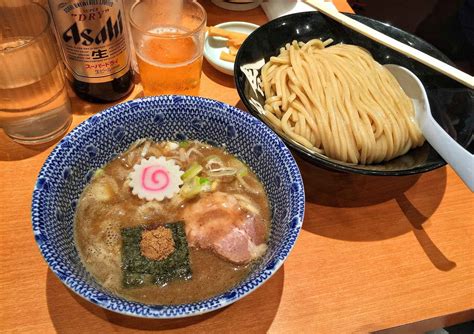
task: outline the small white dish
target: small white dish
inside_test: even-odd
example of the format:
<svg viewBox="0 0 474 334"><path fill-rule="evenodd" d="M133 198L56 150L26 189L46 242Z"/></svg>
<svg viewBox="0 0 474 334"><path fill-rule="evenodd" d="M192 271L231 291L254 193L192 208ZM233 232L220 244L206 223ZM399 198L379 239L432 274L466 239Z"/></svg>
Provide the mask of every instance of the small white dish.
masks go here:
<svg viewBox="0 0 474 334"><path fill-rule="evenodd" d="M209 37L206 31L204 47L204 56L209 63L216 69L223 73L233 76L234 72L234 63L226 61L220 59L220 55L222 51L229 52L226 43L227 39L213 36ZM237 21L233 21L214 25L216 27L228 30L242 33L249 34L260 26L254 24L245 22Z"/></svg>
<svg viewBox="0 0 474 334"><path fill-rule="evenodd" d="M230 2L223 0L211 0L212 3L217 6L228 10L239 11L244 11L253 9L257 7L261 4L263 0L243 1L239 1L235 0L231 2Z"/></svg>

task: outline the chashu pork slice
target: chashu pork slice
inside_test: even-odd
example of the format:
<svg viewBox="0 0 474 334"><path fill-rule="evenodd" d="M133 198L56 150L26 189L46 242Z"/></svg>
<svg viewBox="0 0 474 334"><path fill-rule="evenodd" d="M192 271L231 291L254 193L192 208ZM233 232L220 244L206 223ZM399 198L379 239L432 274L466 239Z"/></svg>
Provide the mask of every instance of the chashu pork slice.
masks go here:
<svg viewBox="0 0 474 334"><path fill-rule="evenodd" d="M249 212L243 209L239 204L237 198L232 195L220 192L216 192L205 195L196 202L186 207L183 214L187 239L190 246L195 248L210 249L223 258L233 263L240 264L245 264L261 256L266 250L267 246L265 242L267 233L267 229L265 223L260 216Z"/></svg>

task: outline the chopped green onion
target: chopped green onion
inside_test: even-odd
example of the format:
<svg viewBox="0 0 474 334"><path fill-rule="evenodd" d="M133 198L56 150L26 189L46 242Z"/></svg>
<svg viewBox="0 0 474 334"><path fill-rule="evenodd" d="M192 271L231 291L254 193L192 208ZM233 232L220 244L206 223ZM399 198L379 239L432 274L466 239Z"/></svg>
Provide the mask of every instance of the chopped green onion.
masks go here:
<svg viewBox="0 0 474 334"><path fill-rule="evenodd" d="M179 147L181 148L185 148L189 147L190 143L191 142L184 140L186 141L180 141L179 143Z"/></svg>
<svg viewBox="0 0 474 334"><path fill-rule="evenodd" d="M105 175L105 173L104 169L100 168L98 168L94 173L93 178L95 178Z"/></svg>
<svg viewBox="0 0 474 334"><path fill-rule="evenodd" d="M248 175L248 168L244 166L245 167L240 168L237 172L237 175L241 177L244 177Z"/></svg>
<svg viewBox="0 0 474 334"><path fill-rule="evenodd" d="M181 179L185 182L193 178L199 174L203 169L203 167L195 162L182 174Z"/></svg>
<svg viewBox="0 0 474 334"><path fill-rule="evenodd" d="M192 198L199 194L201 189L200 185L195 183L193 178L192 182L188 182L183 185L181 189L181 194L183 198L188 199Z"/></svg>
<svg viewBox="0 0 474 334"><path fill-rule="evenodd" d="M209 178L199 177L198 180L199 178L199 183L200 185L209 184L210 182Z"/></svg>
<svg viewBox="0 0 474 334"><path fill-rule="evenodd" d="M199 181L198 181L201 187L200 191L203 192L208 192L212 190L212 186L211 181L207 178L199 178Z"/></svg>
<svg viewBox="0 0 474 334"><path fill-rule="evenodd" d="M190 180L183 185L181 189L181 194L185 199L189 199L194 197L200 193L203 192L207 192L212 191L212 185L210 179L208 178L196 176Z"/></svg>

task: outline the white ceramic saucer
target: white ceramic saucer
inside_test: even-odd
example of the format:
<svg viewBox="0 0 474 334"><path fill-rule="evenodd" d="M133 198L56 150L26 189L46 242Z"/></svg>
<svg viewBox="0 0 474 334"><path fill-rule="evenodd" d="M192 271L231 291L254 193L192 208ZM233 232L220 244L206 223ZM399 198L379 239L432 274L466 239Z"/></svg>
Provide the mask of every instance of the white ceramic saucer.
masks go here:
<svg viewBox="0 0 474 334"><path fill-rule="evenodd" d="M221 72L230 75L234 75L234 63L225 61L219 58L221 51L228 52L228 48L226 46L226 39L219 37L214 36L210 37L206 34L204 49L204 56L209 63L215 68ZM220 28L238 32L242 33L249 34L260 26L254 24L245 22L237 21L233 21L219 24L214 26Z"/></svg>

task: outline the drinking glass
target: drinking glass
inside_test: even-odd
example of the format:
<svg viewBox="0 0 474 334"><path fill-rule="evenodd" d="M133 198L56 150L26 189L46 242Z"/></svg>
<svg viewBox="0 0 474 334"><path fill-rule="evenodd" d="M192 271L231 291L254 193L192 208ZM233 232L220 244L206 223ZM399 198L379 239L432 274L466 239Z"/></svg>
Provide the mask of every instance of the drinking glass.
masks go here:
<svg viewBox="0 0 474 334"><path fill-rule="evenodd" d="M46 9L36 3L24 1L0 1L0 125L8 136L14 140L23 144L40 144L53 140L66 132L72 120L70 100L67 94L63 70L63 65L59 58L57 44L51 28L49 15Z"/></svg>
<svg viewBox="0 0 474 334"><path fill-rule="evenodd" d="M200 82L207 15L203 7L195 1L189 0L149 0L136 2L131 8L129 17L139 70L145 95L175 94L198 95Z"/></svg>

